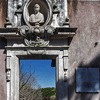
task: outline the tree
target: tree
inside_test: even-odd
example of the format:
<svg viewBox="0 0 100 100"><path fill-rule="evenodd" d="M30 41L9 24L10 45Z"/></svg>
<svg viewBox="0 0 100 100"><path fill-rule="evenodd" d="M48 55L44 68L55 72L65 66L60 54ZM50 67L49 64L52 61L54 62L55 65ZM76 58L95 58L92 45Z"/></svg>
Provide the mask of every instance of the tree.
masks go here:
<svg viewBox="0 0 100 100"><path fill-rule="evenodd" d="M43 88L41 89L43 98L43 100L56 100L56 90L53 86L52 88L50 87L46 88Z"/></svg>
<svg viewBox="0 0 100 100"><path fill-rule="evenodd" d="M42 100L42 93L40 87L37 83L36 78L34 74L34 73L31 72L32 68L31 70L31 65L29 71L23 71L23 67L25 66L21 65L20 68L20 75L19 90L19 100Z"/></svg>

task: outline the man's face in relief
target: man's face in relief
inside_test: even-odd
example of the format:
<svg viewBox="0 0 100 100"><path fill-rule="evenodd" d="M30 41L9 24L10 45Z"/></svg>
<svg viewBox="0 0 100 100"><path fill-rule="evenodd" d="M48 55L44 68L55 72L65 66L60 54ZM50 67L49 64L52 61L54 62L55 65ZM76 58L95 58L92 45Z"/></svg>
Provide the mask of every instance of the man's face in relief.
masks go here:
<svg viewBox="0 0 100 100"><path fill-rule="evenodd" d="M38 13L40 9L40 6L37 4L35 4L34 9L35 13Z"/></svg>

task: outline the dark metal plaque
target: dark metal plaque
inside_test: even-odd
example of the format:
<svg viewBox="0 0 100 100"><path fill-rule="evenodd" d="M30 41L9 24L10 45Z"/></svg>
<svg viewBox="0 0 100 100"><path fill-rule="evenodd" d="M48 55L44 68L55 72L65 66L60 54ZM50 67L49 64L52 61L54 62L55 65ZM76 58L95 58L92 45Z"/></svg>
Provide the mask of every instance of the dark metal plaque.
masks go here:
<svg viewBox="0 0 100 100"><path fill-rule="evenodd" d="M77 69L76 70L76 92L99 92L99 68L79 68Z"/></svg>

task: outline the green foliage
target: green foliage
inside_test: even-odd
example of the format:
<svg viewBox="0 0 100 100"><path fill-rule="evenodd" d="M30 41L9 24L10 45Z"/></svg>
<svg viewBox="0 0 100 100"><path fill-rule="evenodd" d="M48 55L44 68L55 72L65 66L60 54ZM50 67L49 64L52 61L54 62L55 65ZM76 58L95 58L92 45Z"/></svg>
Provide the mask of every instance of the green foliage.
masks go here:
<svg viewBox="0 0 100 100"><path fill-rule="evenodd" d="M30 70L27 72L24 71L23 73L22 68L24 66L20 66L20 75L18 76L20 76L19 91L19 100L56 100L56 89L54 87L50 88L51 87L47 88L40 88L40 86L38 84L35 76L34 73L31 73L31 67Z"/></svg>
<svg viewBox="0 0 100 100"><path fill-rule="evenodd" d="M53 88L43 88L41 89L43 100L56 100L56 89L52 87Z"/></svg>

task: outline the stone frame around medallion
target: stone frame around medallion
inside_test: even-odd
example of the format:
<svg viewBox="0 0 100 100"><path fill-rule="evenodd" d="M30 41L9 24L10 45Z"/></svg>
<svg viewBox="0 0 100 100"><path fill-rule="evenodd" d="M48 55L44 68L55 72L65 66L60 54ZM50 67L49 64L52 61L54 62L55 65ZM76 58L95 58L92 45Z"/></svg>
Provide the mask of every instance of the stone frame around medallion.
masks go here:
<svg viewBox="0 0 100 100"><path fill-rule="evenodd" d="M44 15L44 23L42 25L40 25L40 27L42 26L43 27L47 26L50 22L52 18L52 6L49 0L28 0L25 5L25 3L24 10L23 10L23 17L26 24L30 27L36 27L34 25L31 25L28 20L28 18L27 18L27 12L28 12L29 16L32 14L31 7L32 7L32 4L34 6L35 4L39 4L40 5L40 12ZM30 10L29 12L28 10ZM26 11L27 11L27 12ZM47 16L47 17L46 17Z"/></svg>

